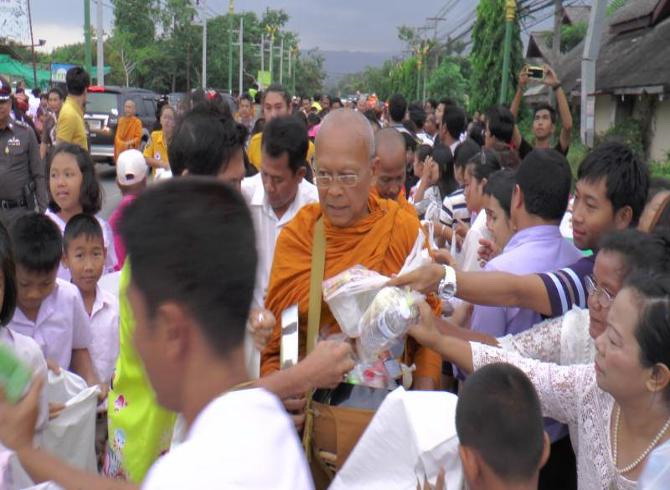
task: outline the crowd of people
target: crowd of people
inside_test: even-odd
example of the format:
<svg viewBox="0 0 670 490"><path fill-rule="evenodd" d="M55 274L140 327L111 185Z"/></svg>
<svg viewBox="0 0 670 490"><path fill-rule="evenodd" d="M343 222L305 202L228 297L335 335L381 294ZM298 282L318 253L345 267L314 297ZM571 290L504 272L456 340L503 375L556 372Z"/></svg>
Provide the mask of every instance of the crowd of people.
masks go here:
<svg viewBox="0 0 670 490"><path fill-rule="evenodd" d="M0 77L0 341L0 427L0 488L14 488L50 481L65 488L326 488L340 469L391 387L457 393L456 423L462 472L468 488L610 489L661 488L670 484L667 459L670 431L670 182L651 178L648 166L625 144L607 140L589 151L574 176L566 158L573 135L570 108L556 73L548 66L543 82L553 91L557 108L545 103L533 108L532 142L523 137L516 122L528 78L524 68L512 106L493 106L471 116L451 98L414 103L397 93L384 102L372 94L344 100L326 95L294 97L281 85L270 85L255 98L242 93L233 112L218 92L194 90L176 107L161 103L154 131L144 145L132 100L125 101L115 138L116 183L123 197L107 221L100 214L104 196L89 152L84 114L90 75L77 66L66 73L67 96L55 87L42 97L32 117L6 79ZM385 286L422 294L407 334L368 371L386 384L359 391L351 376L364 361L331 304L324 300L324 283L356 267L388 277ZM70 405L53 399L49 384L66 373L94 389L99 406L86 417L97 429L81 444L95 451L98 473L87 470L45 434ZM347 391L368 411L342 425L326 421L320 408ZM21 368L33 374L16 396L10 392ZM287 357L289 338L297 339L298 357ZM422 264L406 266L420 255Z"/></svg>

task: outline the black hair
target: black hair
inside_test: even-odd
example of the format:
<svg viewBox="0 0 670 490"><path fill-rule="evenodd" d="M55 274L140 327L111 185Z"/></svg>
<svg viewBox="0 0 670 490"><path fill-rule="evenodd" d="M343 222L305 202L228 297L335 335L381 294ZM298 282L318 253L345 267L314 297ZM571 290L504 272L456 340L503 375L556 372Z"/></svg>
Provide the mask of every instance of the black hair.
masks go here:
<svg viewBox="0 0 670 490"><path fill-rule="evenodd" d="M63 245L64 251L67 251L71 242L79 237L83 236L89 239L99 239L104 244L104 239L101 225L95 217L88 214L82 213L72 217L66 225L63 235Z"/></svg>
<svg viewBox="0 0 670 490"><path fill-rule="evenodd" d="M454 99L448 97L444 97L439 101L438 105L440 104L444 105L445 110L448 107L457 105Z"/></svg>
<svg viewBox="0 0 670 490"><path fill-rule="evenodd" d="M255 122L253 127L251 131L252 136L258 133L262 133L265 125L265 120L263 117L259 117Z"/></svg>
<svg viewBox="0 0 670 490"><path fill-rule="evenodd" d="M585 158L579 167L577 178L590 183L595 183L601 179L605 179L607 198L611 203L615 213L625 206L630 206L632 210L631 226L636 226L646 203L650 179L648 166L638 158L636 154L626 145L616 142L608 142L595 147Z"/></svg>
<svg viewBox="0 0 670 490"><path fill-rule="evenodd" d="M466 167L472 167L472 174L477 181L481 181L489 177L489 175L496 171L502 169L498 155L494 151L487 149L483 149L467 162Z"/></svg>
<svg viewBox="0 0 670 490"><path fill-rule="evenodd" d="M516 184L516 172L511 169L502 169L492 173L488 178L484 189L484 193L495 198L498 201L508 220L511 216L511 201L514 188Z"/></svg>
<svg viewBox="0 0 670 490"><path fill-rule="evenodd" d="M646 368L652 368L657 364L663 364L670 369L670 275L666 273L635 272L625 281L625 286L634 290L637 294L639 302L639 318L637 327L635 331L635 336L640 348L640 364ZM667 403L670 404L670 387L666 387L663 395Z"/></svg>
<svg viewBox="0 0 670 490"><path fill-rule="evenodd" d="M248 100L253 107L254 102L253 98L246 92L245 92L241 94L239 98L240 102L243 100Z"/></svg>
<svg viewBox="0 0 670 490"><path fill-rule="evenodd" d="M217 176L222 168L226 168L234 154L243 147L243 141L240 141L241 131L237 124L231 119L226 117L221 117L217 114L196 108L183 116L177 122L172 139L168 147L168 156L173 175L180 176L186 168L191 175L198 175Z"/></svg>
<svg viewBox="0 0 670 490"><path fill-rule="evenodd" d="M454 162L453 155L449 147L445 145L439 144L433 148L432 157L438 165L439 171L439 179L437 183L440 191L440 195L442 199L458 189L459 185L454 176Z"/></svg>
<svg viewBox="0 0 670 490"><path fill-rule="evenodd" d="M516 172L516 182L523 194L524 206L527 212L532 215L538 216L546 220L556 221L561 220L567 208L572 182L571 170L566 158L560 153L553 149L535 149L526 156Z"/></svg>
<svg viewBox="0 0 670 490"><path fill-rule="evenodd" d="M496 106L489 109L486 113L486 117L488 130L492 136L505 143L510 144L513 136L515 124L515 118L509 109L503 106Z"/></svg>
<svg viewBox="0 0 670 490"><path fill-rule="evenodd" d="M60 230L56 224L46 215L34 213L30 213L23 216L16 221L11 231L11 235L15 256L15 263L32 272L43 273L50 273L57 269L61 261L63 252L62 237Z"/></svg>
<svg viewBox="0 0 670 490"><path fill-rule="evenodd" d="M485 142L485 136L486 126L483 122L479 121L474 121L470 126L468 133L468 137L475 141L479 146L484 146Z"/></svg>
<svg viewBox="0 0 670 490"><path fill-rule="evenodd" d="M642 232L633 228L622 230L617 230L606 234L599 243L599 251L606 251L617 252L623 256L627 274L632 271L660 272L665 273L670 272L670 232L667 228L655 230L649 233Z"/></svg>
<svg viewBox="0 0 670 490"><path fill-rule="evenodd" d="M409 106L409 116L410 120L414 123L419 130L423 129L427 116L424 108L418 103L414 103Z"/></svg>
<svg viewBox="0 0 670 490"><path fill-rule="evenodd" d="M437 100L433 98L430 98L425 101L433 108L431 109L435 110L437 108L438 104Z"/></svg>
<svg viewBox="0 0 670 490"><path fill-rule="evenodd" d="M88 152L78 145L70 143L59 143L54 148L49 157L47 165L47 177L49 178L53 161L56 156L62 153L73 155L82 174L82 182L79 195L79 202L82 207L82 212L95 215L102 209L102 191L95 170L95 165ZM54 200L49 187L49 209L57 214L61 209Z"/></svg>
<svg viewBox="0 0 670 490"><path fill-rule="evenodd" d="M321 123L321 119L318 114L314 113L310 113L310 114L306 116L306 119L307 123L313 126L317 125Z"/></svg>
<svg viewBox="0 0 670 490"><path fill-rule="evenodd" d="M459 168L464 167L468 162L471 159L481 151L481 145L477 144L477 142L472 139L468 138L457 146L454 152L454 163L455 167Z"/></svg>
<svg viewBox="0 0 670 490"><path fill-rule="evenodd" d="M339 97L334 97L330 99L331 101L331 106L336 103L341 104L339 105L343 107L344 105L342 101Z"/></svg>
<svg viewBox="0 0 670 490"><path fill-rule="evenodd" d="M42 100L48 100L48 93L44 92L46 93L40 93L39 95L39 99Z"/></svg>
<svg viewBox="0 0 670 490"><path fill-rule="evenodd" d="M545 443L543 422L540 401L533 385L526 375L517 367L504 363L494 363L485 366L473 373L464 383L459 393L455 421L457 433L461 445L475 450L498 477L509 482L520 482L530 480L539 470Z"/></svg>
<svg viewBox="0 0 670 490"><path fill-rule="evenodd" d="M50 96L52 93L55 94L62 100L64 99L64 96L62 90L58 87L52 87L48 92L47 96Z"/></svg>
<svg viewBox="0 0 670 490"><path fill-rule="evenodd" d="M294 176L299 169L305 167L309 143L306 127L300 120L292 116L273 118L264 128L262 140L262 150L270 156L274 158L280 157L286 152L288 159L288 165Z"/></svg>
<svg viewBox="0 0 670 490"><path fill-rule="evenodd" d="M32 95L36 98L41 98L42 94L42 92L40 88L36 87L31 90Z"/></svg>
<svg viewBox="0 0 670 490"><path fill-rule="evenodd" d="M413 137L416 137L416 133L418 132L418 129L412 120L404 120L403 122L402 120L402 125L405 129L411 133Z"/></svg>
<svg viewBox="0 0 670 490"><path fill-rule="evenodd" d="M272 92L280 94L286 103L289 108L291 104L291 97L287 89L281 85L276 83L270 85L263 93L262 103L264 104L267 94Z"/></svg>
<svg viewBox="0 0 670 490"><path fill-rule="evenodd" d="M15 265L9 233L0 221L0 269L4 278L4 286L2 306L0 310L0 326L4 326L8 324L13 317L16 306L17 292Z"/></svg>
<svg viewBox="0 0 670 490"><path fill-rule="evenodd" d="M551 122L555 125L557 120L557 114L555 109L549 103L543 102L534 107L533 114L533 118L535 118L538 112L544 110L548 111L550 115Z"/></svg>
<svg viewBox="0 0 670 490"><path fill-rule="evenodd" d="M76 66L69 69L66 73L66 85L68 93L72 95L77 96L84 94L86 90L90 85L90 77L86 70L85 70L80 66Z"/></svg>
<svg viewBox="0 0 670 490"><path fill-rule="evenodd" d="M377 117L377 115L374 109L369 109L362 113L368 120L372 124L376 125L379 129L381 126Z"/></svg>
<svg viewBox="0 0 670 490"><path fill-rule="evenodd" d="M432 155L433 149L434 148L429 145L425 144L420 144L422 145L419 145L416 151L417 157L419 161L420 162L424 162L427 157L431 155Z"/></svg>
<svg viewBox="0 0 670 490"><path fill-rule="evenodd" d="M254 286L257 257L253 225L249 211L243 197L231 187L211 178L187 176L162 182L141 194L126 210L121 225L121 234L132 262L132 281L146 301L150 317L154 315L160 304L170 301L180 304L192 314L208 343L219 355L224 356L243 343ZM179 233L165 233L169 229L179 230Z"/></svg>
<svg viewBox="0 0 670 490"><path fill-rule="evenodd" d="M455 105L445 106L442 118L442 125L454 140L458 140L460 136L467 128L467 120L465 111L461 108Z"/></svg>
<svg viewBox="0 0 670 490"><path fill-rule="evenodd" d="M393 94L389 100L389 114L392 121L397 122L401 122L406 114L408 105L405 97L401 94Z"/></svg>
<svg viewBox="0 0 670 490"><path fill-rule="evenodd" d="M401 134L405 142L405 146L406 150L411 150L412 152L416 151L418 144L416 139L410 134L406 132L403 132L399 134Z"/></svg>

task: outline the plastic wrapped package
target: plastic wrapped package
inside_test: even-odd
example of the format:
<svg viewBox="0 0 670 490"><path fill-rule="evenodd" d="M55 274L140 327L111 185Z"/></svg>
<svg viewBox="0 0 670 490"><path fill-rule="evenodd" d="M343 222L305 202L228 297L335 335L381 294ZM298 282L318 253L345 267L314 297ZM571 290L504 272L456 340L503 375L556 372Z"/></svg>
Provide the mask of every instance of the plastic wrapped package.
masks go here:
<svg viewBox="0 0 670 490"><path fill-rule="evenodd" d="M360 336L359 321L377 294L383 287L389 278L378 273L367 269L361 265L357 265L323 282L323 294L325 300L343 332L352 339Z"/></svg>
<svg viewBox="0 0 670 490"><path fill-rule="evenodd" d="M362 361L370 363L378 360L383 353L389 350L405 336L410 326L419 321L419 304L424 298L421 294L408 290L395 287L384 287L376 296L360 320L359 328L361 333L358 343L358 352Z"/></svg>

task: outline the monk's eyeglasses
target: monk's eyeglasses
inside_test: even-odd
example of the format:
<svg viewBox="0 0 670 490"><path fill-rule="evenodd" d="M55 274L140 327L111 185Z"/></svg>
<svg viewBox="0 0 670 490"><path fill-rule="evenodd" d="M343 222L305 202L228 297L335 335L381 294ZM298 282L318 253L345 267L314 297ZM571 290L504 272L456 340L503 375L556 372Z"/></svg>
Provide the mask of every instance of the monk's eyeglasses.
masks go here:
<svg viewBox="0 0 670 490"><path fill-rule="evenodd" d="M356 174L338 174L334 176L326 174L319 174L317 173L314 177L314 182L317 187L326 188L331 186L335 183L342 187L355 187L359 182L359 176Z"/></svg>

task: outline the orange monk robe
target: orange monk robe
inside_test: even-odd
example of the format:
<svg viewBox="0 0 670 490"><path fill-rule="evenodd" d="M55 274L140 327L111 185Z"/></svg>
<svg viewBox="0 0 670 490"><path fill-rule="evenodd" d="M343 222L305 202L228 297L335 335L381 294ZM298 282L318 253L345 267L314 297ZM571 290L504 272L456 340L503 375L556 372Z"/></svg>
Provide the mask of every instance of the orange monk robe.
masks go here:
<svg viewBox="0 0 670 490"><path fill-rule="evenodd" d="M368 205L371 213L350 228L336 228L325 217L326 253L324 279L328 279L358 264L387 276L399 273L417 238L420 225L418 219L402 210L396 202L370 196ZM321 215L320 205L315 203L303 207L294 218L282 231L278 237L265 306L279 319L286 308L294 304L299 304L300 346L300 356L304 357L307 331L313 231L316 221ZM416 364L415 377L430 377L439 386L442 360L438 354L417 344L413 339L409 338L406 345L404 362L409 365ZM279 369L281 327L278 321L261 359L261 375L265 376ZM322 300L320 331L323 336L341 331L326 303ZM433 295L428 298L436 313L440 311L439 300Z"/></svg>
<svg viewBox="0 0 670 490"><path fill-rule="evenodd" d="M398 203L401 209L402 209L409 213L413 216L417 217L417 212L415 207L406 199L404 189L402 189L398 196L394 201ZM370 194L378 199L381 199L377 187L373 184L370 189Z"/></svg>
<svg viewBox="0 0 670 490"><path fill-rule="evenodd" d="M127 149L134 148L139 148L142 134L142 123L140 119L134 116L130 117L122 116L124 117L119 118L114 141L114 158L116 159L120 153Z"/></svg>

